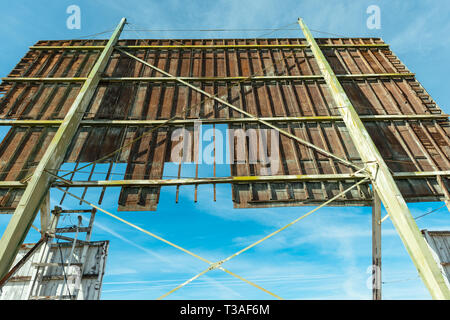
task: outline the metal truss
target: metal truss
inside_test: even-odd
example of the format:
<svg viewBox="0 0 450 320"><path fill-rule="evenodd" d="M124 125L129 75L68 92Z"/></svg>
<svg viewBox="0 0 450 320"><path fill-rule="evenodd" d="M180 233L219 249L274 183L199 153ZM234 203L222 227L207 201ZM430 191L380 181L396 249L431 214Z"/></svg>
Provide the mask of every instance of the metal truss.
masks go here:
<svg viewBox="0 0 450 320"><path fill-rule="evenodd" d="M119 48L117 48L118 51L134 59L164 75L171 78L184 85L206 96L207 98L212 99L250 118L254 119L258 122L270 128L275 130L284 135L325 155L343 163L344 164L350 167L356 168L358 170L363 169L355 164L345 159L339 157L317 146L294 135L289 132L278 127L274 125L269 122L265 121L258 117L249 113L238 107L220 98L215 95L209 93L183 80L179 77L177 77L147 62L135 56L130 53Z"/></svg>

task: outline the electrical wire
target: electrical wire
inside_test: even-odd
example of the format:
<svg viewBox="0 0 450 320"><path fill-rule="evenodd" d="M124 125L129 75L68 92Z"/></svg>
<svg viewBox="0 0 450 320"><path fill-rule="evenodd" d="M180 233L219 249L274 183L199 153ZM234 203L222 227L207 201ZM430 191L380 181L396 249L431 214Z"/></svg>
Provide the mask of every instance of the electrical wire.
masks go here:
<svg viewBox="0 0 450 320"><path fill-rule="evenodd" d="M290 281L294 280L303 281L308 281L329 279L346 278L348 277L344 274L334 275L319 275L315 276L313 275L309 275L306 277L302 274L296 274L298 275L277 276L269 275L263 276L259 276L256 278L248 278L254 281L261 281L265 282L276 281ZM165 279L163 280L153 280L131 281L105 282L104 281L103 285L127 285L134 284L132 285L159 283L167 283L184 281L184 279ZM236 280L223 277L218 277L213 279L220 281L220 283L242 283ZM200 282L205 282L210 281L210 279L206 280L199 279Z"/></svg>

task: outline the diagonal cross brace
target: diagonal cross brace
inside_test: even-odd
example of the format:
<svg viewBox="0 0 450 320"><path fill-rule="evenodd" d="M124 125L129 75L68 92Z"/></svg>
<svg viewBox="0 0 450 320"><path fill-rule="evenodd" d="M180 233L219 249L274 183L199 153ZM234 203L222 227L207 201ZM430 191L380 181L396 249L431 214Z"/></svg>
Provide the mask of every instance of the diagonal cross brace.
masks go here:
<svg viewBox="0 0 450 320"><path fill-rule="evenodd" d="M268 239L317 211L321 208L327 205L361 184L367 182L369 178L365 178L344 190L325 202L281 228L277 230L239 251L224 259L214 263L198 255L175 244L156 235L133 224L77 196L61 188L55 187L59 190L71 196L116 219L136 229L186 253L196 258L209 264L209 267L204 270L190 279L179 285L165 294L159 297L158 299L162 299L188 284L202 275L214 269L219 269L253 286L279 299L283 299L281 297L242 277L222 267L222 264L232 259Z"/></svg>

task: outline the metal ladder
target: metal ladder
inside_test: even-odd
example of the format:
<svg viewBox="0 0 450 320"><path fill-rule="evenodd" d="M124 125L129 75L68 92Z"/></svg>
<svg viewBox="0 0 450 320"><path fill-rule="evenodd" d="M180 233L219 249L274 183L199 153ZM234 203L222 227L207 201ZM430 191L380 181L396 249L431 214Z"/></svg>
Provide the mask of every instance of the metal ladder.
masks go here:
<svg viewBox="0 0 450 320"><path fill-rule="evenodd" d="M47 239L41 247L38 256L37 262L32 263L33 270L28 288L25 296L30 300L76 300L83 299L83 293L81 289L81 284L90 240L92 233L92 228L95 217L96 209L78 210L63 210L57 206L51 212L51 221L46 232L48 236ZM50 296L40 295L43 285L44 277L50 267L61 267L61 275L55 275L59 279L64 280L62 287L56 287L56 295ZM89 225L86 227L82 227L82 216L78 215L78 224L70 227L57 228L61 214L71 214L73 213L90 213ZM71 244L71 249L68 257L63 257L61 248L61 244ZM77 244L82 244L81 253L77 261L74 261L74 254ZM56 240L56 254L59 258L53 257L50 253L54 237ZM79 233L86 233L84 240L79 240ZM73 238L62 235L67 233L76 233ZM59 260L59 262L50 262L50 259L54 260ZM58 242L63 239L66 242Z"/></svg>

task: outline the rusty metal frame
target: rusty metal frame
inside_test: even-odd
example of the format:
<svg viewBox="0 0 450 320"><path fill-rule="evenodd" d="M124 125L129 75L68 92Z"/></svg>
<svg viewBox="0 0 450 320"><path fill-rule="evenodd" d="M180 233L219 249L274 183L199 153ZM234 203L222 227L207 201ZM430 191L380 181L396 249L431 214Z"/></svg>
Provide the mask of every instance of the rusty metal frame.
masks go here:
<svg viewBox="0 0 450 320"><path fill-rule="evenodd" d="M269 234L257 241L234 253L226 258L219 261L215 263L209 268L205 270L183 283L158 298L159 300L164 298L192 281L202 275L218 267L220 267L225 263L234 258L249 250L255 246L272 237L291 226L319 210L320 209L336 200L337 198L346 193L352 189L370 179L367 177L362 180L354 184L325 202L292 221L286 225Z"/></svg>
<svg viewBox="0 0 450 320"><path fill-rule="evenodd" d="M303 20L299 18L298 22L309 44L315 58L337 105L356 148L362 159L367 165L367 172L371 178L373 186L380 197L396 229L415 265L423 281L434 299L450 299L450 289L447 285L442 274L414 220L402 195L398 188L390 171L363 124L332 69Z"/></svg>
<svg viewBox="0 0 450 320"><path fill-rule="evenodd" d="M5 231L0 241L0 279L8 272L21 245L37 213L41 204L49 189L54 178L46 172L53 171L58 171L69 145L76 133L81 119L96 89L98 83L114 48L126 23L126 19L122 18L108 42L98 58L71 107L51 142L29 182Z"/></svg>

